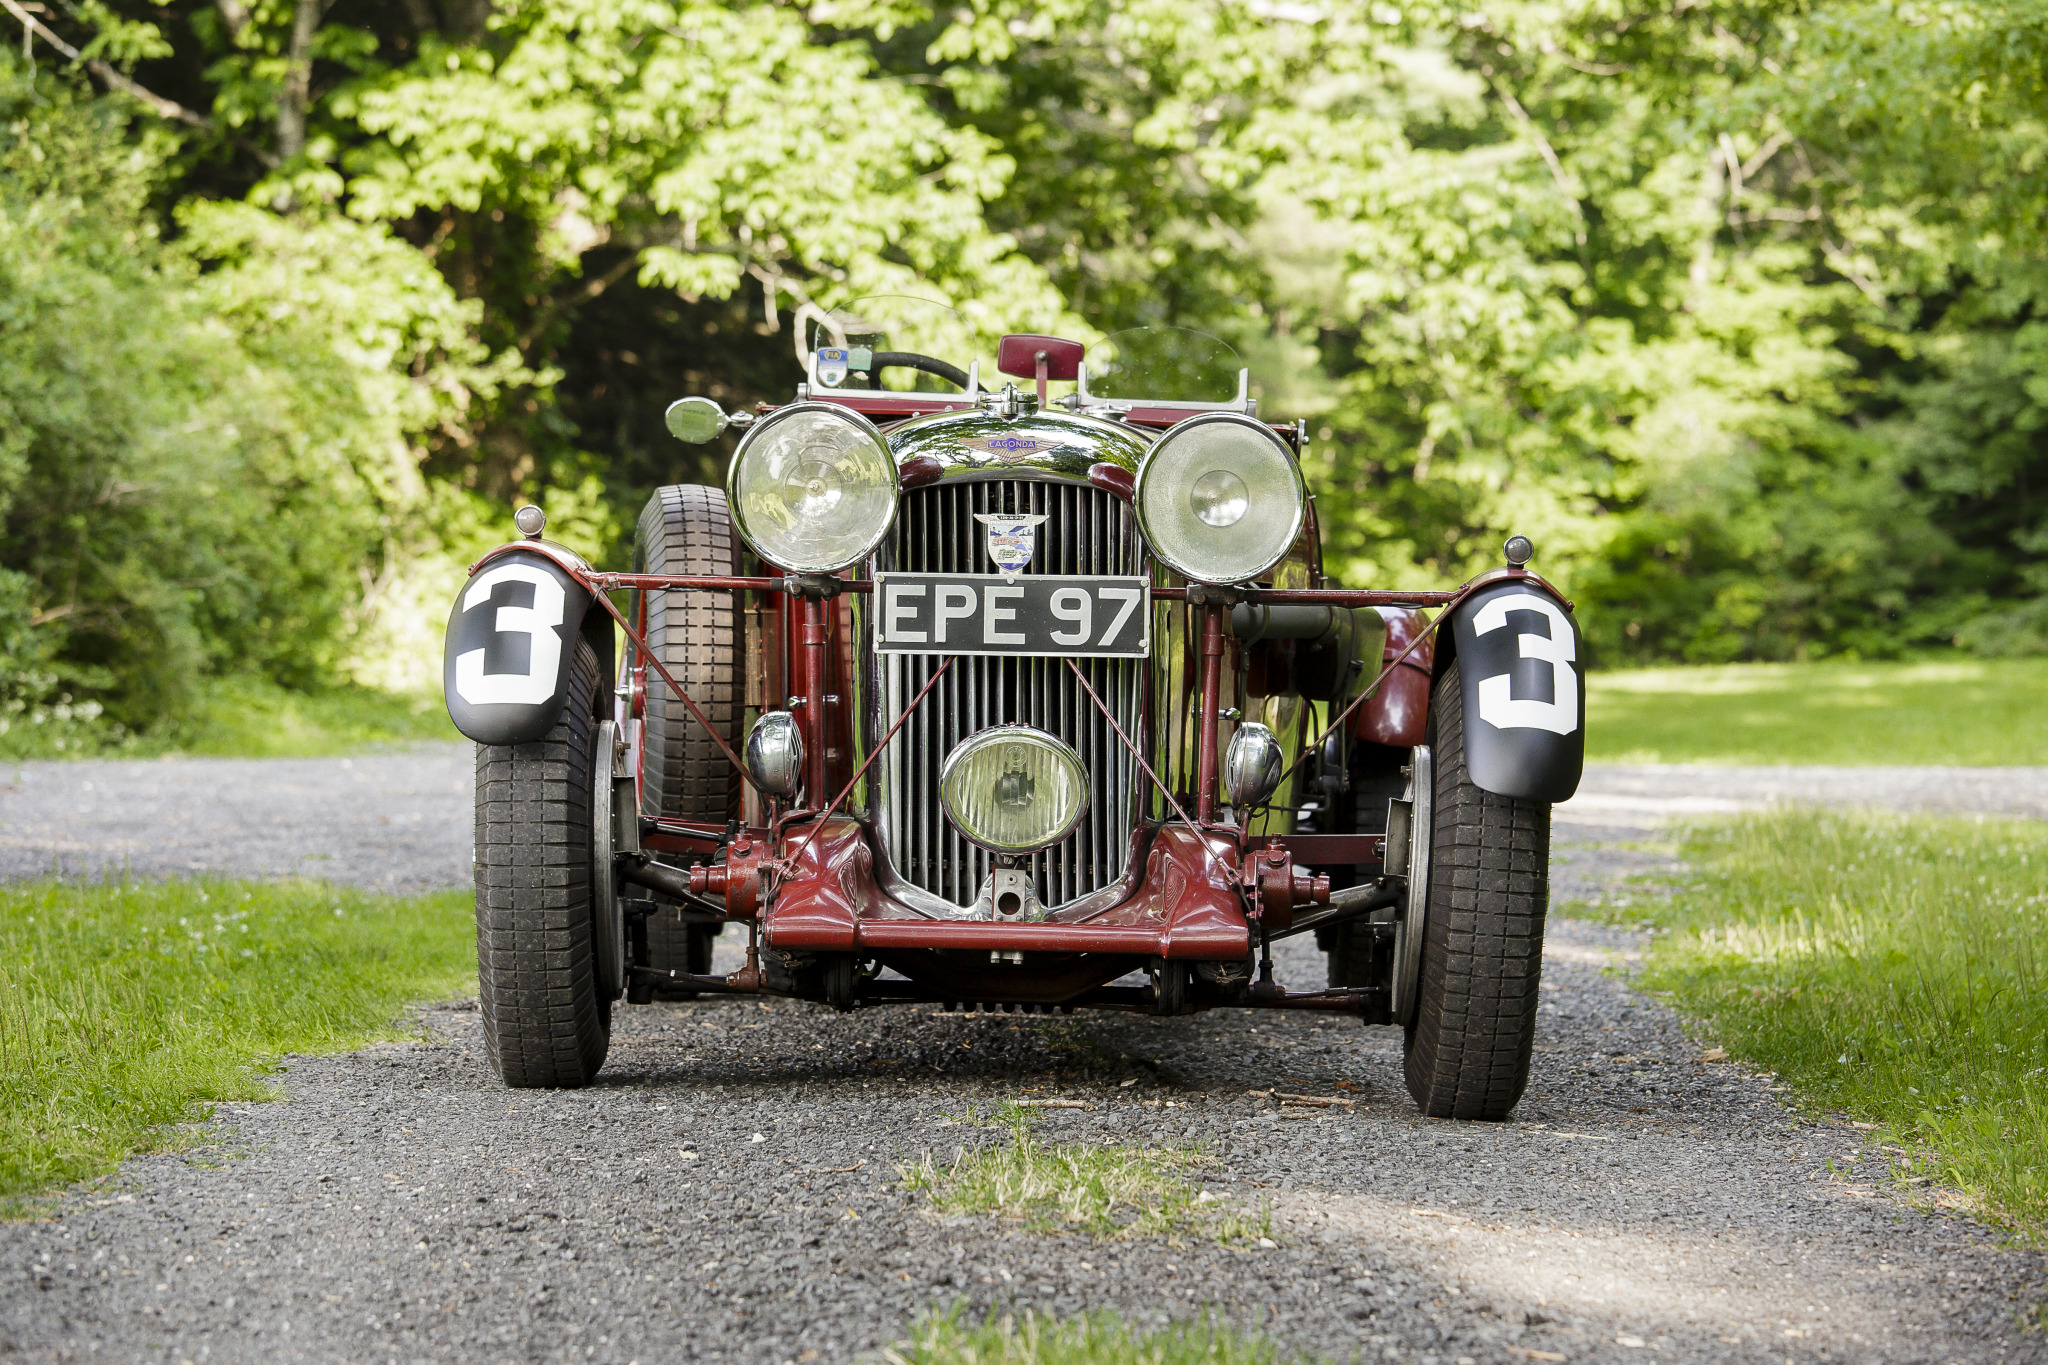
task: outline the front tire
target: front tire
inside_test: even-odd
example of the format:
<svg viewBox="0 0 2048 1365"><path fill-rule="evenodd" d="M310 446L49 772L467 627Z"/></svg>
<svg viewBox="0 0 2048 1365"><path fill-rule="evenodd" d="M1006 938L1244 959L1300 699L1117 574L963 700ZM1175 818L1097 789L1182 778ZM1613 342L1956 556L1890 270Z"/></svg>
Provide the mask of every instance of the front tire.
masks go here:
<svg viewBox="0 0 2048 1365"><path fill-rule="evenodd" d="M585 1086L595 1077L609 1049L610 1002L600 990L593 860L593 797L598 729L594 714L600 667L590 644L577 640L562 714L548 735L535 743L476 747L476 891L480 1001L487 1056L508 1085L520 1088Z"/></svg>
<svg viewBox="0 0 2048 1365"><path fill-rule="evenodd" d="M1461 687L1455 661L1437 680L1430 714L1434 771L1433 834L1417 1003L1405 1037L1405 1079L1415 1102L1431 1117L1498 1121L1507 1117L1527 1086L1538 1005L1543 933L1548 897L1550 805L1486 792L1469 781Z"/></svg>

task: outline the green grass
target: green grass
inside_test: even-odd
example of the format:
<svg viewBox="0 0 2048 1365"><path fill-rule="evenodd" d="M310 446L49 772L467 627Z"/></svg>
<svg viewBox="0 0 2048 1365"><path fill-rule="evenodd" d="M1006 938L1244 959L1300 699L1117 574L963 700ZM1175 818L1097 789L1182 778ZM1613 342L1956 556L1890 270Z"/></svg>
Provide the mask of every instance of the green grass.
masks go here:
<svg viewBox="0 0 2048 1365"><path fill-rule="evenodd" d="M334 688L308 694L242 679L217 683L209 691L198 715L188 724L156 741L161 750L197 755L244 757L317 757L355 752L369 747L425 740L460 740L439 694L400 695L359 688Z"/></svg>
<svg viewBox="0 0 2048 1365"><path fill-rule="evenodd" d="M1755 664L1595 672L1586 677L1588 759L1600 762L1700 762L1738 764L1898 764L2033 765L2048 763L2048 659L1987 660L1958 656L1904 663Z"/></svg>
<svg viewBox="0 0 2048 1365"><path fill-rule="evenodd" d="M1008 1141L961 1151L943 1168L927 1153L920 1163L900 1169L905 1187L926 1194L942 1213L997 1213L1039 1231L1077 1230L1099 1237L1162 1236L1176 1243L1188 1233L1225 1241L1250 1241L1270 1233L1270 1214L1251 1218L1204 1190L1188 1173L1215 1164L1214 1156L1194 1146L1141 1147L1043 1143L1021 1113L1011 1113Z"/></svg>
<svg viewBox="0 0 2048 1365"><path fill-rule="evenodd" d="M1138 1328L1107 1312L1061 1321L1027 1312L1020 1318L993 1315L978 1324L964 1322L957 1312L925 1315L912 1325L910 1338L882 1354L893 1365L1280 1365L1284 1358L1267 1340L1205 1319L1153 1329Z"/></svg>
<svg viewBox="0 0 2048 1365"><path fill-rule="evenodd" d="M65 705L0 716L0 759L107 757L153 757L171 754L236 757L317 757L352 753L379 746L459 738L438 695L402 695L355 687L334 687L312 692L290 690L260 679L229 678L210 681L192 713L137 734L122 729L89 707Z"/></svg>
<svg viewBox="0 0 2048 1365"><path fill-rule="evenodd" d="M1693 828L1683 847L1692 872L1672 900L1632 899L1624 914L1634 920L1649 914L1674 932L1658 937L1649 953L1644 984L1703 1022L1732 1056L1776 1072L1807 1104L1881 1126L1877 1139L1895 1148L1900 1179L1941 1181L1967 1192L1985 1213L2035 1237L2048 1234L2048 824L2018 820L1913 818L1878 814L1787 812Z"/></svg>
<svg viewBox="0 0 2048 1365"><path fill-rule="evenodd" d="M34 1212L37 1194L108 1171L129 1154L177 1144L176 1124L203 1118L212 1102L269 1097L265 1073L281 1054L343 1050L395 1034L395 1022L408 1002L473 993L475 962L471 898L457 891L418 898L386 897L308 882L181 881L130 885L25 884L0 888L0 1125L0 1217Z"/></svg>

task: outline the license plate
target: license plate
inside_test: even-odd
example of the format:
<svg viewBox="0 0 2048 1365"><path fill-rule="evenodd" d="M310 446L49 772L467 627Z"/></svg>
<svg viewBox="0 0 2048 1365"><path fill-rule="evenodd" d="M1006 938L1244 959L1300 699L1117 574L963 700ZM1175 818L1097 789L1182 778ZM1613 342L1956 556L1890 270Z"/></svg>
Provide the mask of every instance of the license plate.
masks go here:
<svg viewBox="0 0 2048 1365"><path fill-rule="evenodd" d="M1141 576L983 575L887 572L875 574L874 602L876 647L879 652L911 654L1112 657L1145 657L1149 651L1149 581Z"/></svg>

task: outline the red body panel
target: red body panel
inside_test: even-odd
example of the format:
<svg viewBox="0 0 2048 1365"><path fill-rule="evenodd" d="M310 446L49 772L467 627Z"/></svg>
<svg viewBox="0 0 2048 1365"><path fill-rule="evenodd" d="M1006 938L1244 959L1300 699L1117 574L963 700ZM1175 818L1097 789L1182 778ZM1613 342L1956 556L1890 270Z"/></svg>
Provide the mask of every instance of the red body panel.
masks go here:
<svg viewBox="0 0 2048 1365"><path fill-rule="evenodd" d="M875 879L872 854L858 822L840 817L798 852L793 874L783 878L763 921L767 944L777 949L830 952L867 952L915 949L1109 954L1199 960L1243 960L1252 944L1237 881L1237 854L1232 840L1218 836L1199 838L1183 827L1166 827L1154 841L1139 888L1123 905L1079 919L1012 923L931 919L892 899Z"/></svg>
<svg viewBox="0 0 2048 1365"><path fill-rule="evenodd" d="M1302 867L1345 867L1382 862L1386 836L1378 834L1335 834L1292 833L1284 835L1253 835L1246 840L1247 853L1278 843L1287 849Z"/></svg>
<svg viewBox="0 0 2048 1365"><path fill-rule="evenodd" d="M870 417L885 419L912 417L938 412L974 410L976 403L964 395L947 395L905 392L898 396L869 396L840 393L824 390L811 395L813 401L834 403Z"/></svg>
<svg viewBox="0 0 2048 1365"><path fill-rule="evenodd" d="M1395 747L1411 747L1423 742L1428 717L1435 641L1433 637L1425 641L1397 665L1375 695L1362 707L1354 724L1354 736L1363 741ZM1381 610L1386 627L1382 666L1401 656L1429 624L1418 610L1391 608Z"/></svg>

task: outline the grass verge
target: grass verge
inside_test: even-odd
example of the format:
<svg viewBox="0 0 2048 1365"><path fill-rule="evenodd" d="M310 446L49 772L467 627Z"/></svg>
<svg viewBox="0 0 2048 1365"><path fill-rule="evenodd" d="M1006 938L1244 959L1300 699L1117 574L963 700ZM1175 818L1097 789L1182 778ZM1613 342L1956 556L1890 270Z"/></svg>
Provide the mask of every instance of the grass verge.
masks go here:
<svg viewBox="0 0 2048 1365"><path fill-rule="evenodd" d="M1806 1103L1879 1125L1903 1180L1940 1179L1974 1196L1986 1213L2033 1237L2048 1233L2048 948L2048 824L2014 820L1905 817L1872 813L1792 812L1747 817L1689 830L1683 853L1694 872L1667 903L1634 897L1620 914L1668 927L1649 952L1644 986L1671 994L1679 1008L1704 1021L1731 1055L1778 1073Z"/></svg>
<svg viewBox="0 0 2048 1365"><path fill-rule="evenodd" d="M150 742L160 750L207 756L258 757L317 757L355 752L370 746L462 738L450 721L441 696L433 694L403 695L347 686L304 693L250 680L224 680L211 686L197 715L177 731Z"/></svg>
<svg viewBox="0 0 2048 1365"><path fill-rule="evenodd" d="M906 1188L926 1194L940 1211L950 1213L995 1213L1040 1231L1079 1230L1103 1239L1125 1236L1160 1236L1176 1244L1190 1234L1225 1241L1249 1241L1270 1235L1270 1212L1250 1217L1202 1188L1188 1173L1214 1163L1213 1155L1193 1146L1142 1147L1044 1143L1032 1133L1027 1117L1015 1112L1006 1115L1008 1141L959 1152L942 1168L928 1152L919 1163L899 1170Z"/></svg>
<svg viewBox="0 0 2048 1365"><path fill-rule="evenodd" d="M0 1095L0 1217L32 1213L42 1192L106 1172L128 1155L177 1142L170 1125L202 1118L213 1101L268 1097L265 1071L283 1053L341 1050L394 1034L394 1021L408 1002L474 992L472 898L458 891L419 898L386 897L309 882L182 881L133 885L37 883L0 887Z"/></svg>
<svg viewBox="0 0 2048 1365"><path fill-rule="evenodd" d="M2048 659L1983 660L1960 657L1905 663L1756 664L1598 672L1586 676L1587 757L1598 762L1709 762L1735 764L1878 764L2035 765L2048 763Z"/></svg>
<svg viewBox="0 0 2048 1365"><path fill-rule="evenodd" d="M1061 1321L1026 1312L1022 1317L992 1315L978 1324L965 1321L958 1311L928 1314L913 1323L909 1339L883 1353L891 1365L1279 1365L1283 1358L1270 1341L1204 1319L1153 1329L1138 1328L1107 1312Z"/></svg>
<svg viewBox="0 0 2048 1365"><path fill-rule="evenodd" d="M287 689L259 678L224 678L209 681L192 712L139 733L130 732L88 707L60 706L0 717L0 759L155 757L170 754L236 757L318 757L351 753L377 746L459 738L438 695L402 695L355 687L334 687L310 692Z"/></svg>

